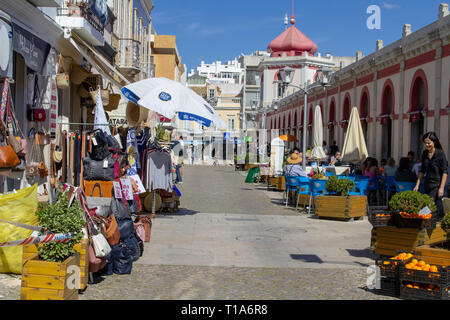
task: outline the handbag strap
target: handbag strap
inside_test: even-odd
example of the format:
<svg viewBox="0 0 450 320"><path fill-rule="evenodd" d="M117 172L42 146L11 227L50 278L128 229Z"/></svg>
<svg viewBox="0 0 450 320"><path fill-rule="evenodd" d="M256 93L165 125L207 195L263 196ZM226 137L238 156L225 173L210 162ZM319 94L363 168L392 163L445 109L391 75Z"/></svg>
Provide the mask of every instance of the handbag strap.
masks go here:
<svg viewBox="0 0 450 320"><path fill-rule="evenodd" d="M62 68L65 74L66 73L67 73L64 62L62 55L63 54L59 54L58 59L58 63L59 67L58 68L58 73L61 69L61 66Z"/></svg>
<svg viewBox="0 0 450 320"><path fill-rule="evenodd" d="M96 186L98 186L100 191L100 197L103 197L102 190L100 183L97 182L97 184L96 182L92 188L90 196L91 198L93 195L93 193Z"/></svg>

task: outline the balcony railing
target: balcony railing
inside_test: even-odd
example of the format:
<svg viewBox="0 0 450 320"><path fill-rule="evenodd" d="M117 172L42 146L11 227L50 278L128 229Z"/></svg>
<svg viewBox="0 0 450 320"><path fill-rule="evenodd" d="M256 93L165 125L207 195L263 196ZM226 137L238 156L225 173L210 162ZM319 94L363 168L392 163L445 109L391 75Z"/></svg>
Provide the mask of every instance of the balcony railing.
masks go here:
<svg viewBox="0 0 450 320"><path fill-rule="evenodd" d="M103 37L104 34L104 27L97 16L92 12L87 3L83 2L76 3L72 2L67 2L67 8L57 8L57 16L76 17L82 17L88 21Z"/></svg>
<svg viewBox="0 0 450 320"><path fill-rule="evenodd" d="M133 39L123 38L119 38L119 48L118 67L125 73L130 75L134 75L141 72L141 59L140 61L141 43L138 41Z"/></svg>

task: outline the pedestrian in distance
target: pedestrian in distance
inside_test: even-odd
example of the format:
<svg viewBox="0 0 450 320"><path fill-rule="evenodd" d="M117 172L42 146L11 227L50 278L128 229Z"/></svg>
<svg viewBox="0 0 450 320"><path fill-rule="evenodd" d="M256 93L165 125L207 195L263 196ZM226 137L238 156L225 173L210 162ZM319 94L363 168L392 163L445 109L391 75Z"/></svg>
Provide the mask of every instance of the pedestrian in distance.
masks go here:
<svg viewBox="0 0 450 320"><path fill-rule="evenodd" d="M399 166L396 171L395 174L395 180L401 182L415 182L417 181L417 177L410 169L410 159L406 157L404 157L400 159Z"/></svg>
<svg viewBox="0 0 450 320"><path fill-rule="evenodd" d="M395 161L391 156L387 161L387 163L384 167L384 175L386 176L390 176L394 177L396 172L397 168Z"/></svg>
<svg viewBox="0 0 450 320"><path fill-rule="evenodd" d="M415 152L411 151L409 151L407 155L408 160L409 158L410 166L410 170L412 170L412 168L415 162Z"/></svg>
<svg viewBox="0 0 450 320"><path fill-rule="evenodd" d="M436 133L432 132L429 132L424 135L422 139L425 149L422 154L422 164L414 190L418 192L422 179L424 182L424 192L434 199L438 208L438 218L442 218L443 215L442 200L444 193L448 175L448 162Z"/></svg>
<svg viewBox="0 0 450 320"><path fill-rule="evenodd" d="M334 140L332 145L330 147L330 156L334 156L335 155L338 150L339 152L339 146L338 148L336 140Z"/></svg>

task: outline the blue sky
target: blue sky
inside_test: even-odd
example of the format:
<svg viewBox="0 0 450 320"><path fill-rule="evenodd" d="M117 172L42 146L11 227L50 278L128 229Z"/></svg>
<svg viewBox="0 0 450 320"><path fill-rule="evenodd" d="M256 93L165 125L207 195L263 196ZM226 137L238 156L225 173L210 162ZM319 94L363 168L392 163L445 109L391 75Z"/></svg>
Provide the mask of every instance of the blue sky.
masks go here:
<svg viewBox="0 0 450 320"><path fill-rule="evenodd" d="M157 34L171 34L177 36L177 45L183 63L187 65L188 70L196 68L202 60L208 63L218 60L225 62L239 56L241 53L249 54L257 50L265 50L270 42L285 30L283 22L286 13L291 14L291 0L270 1L266 0L154 0L154 8L151 15ZM437 20L439 4L446 0L325 0L319 1L295 0L294 8L296 16L296 26L318 45L320 54L330 53L336 56L354 56L360 49L366 56L375 50L376 40L382 39L385 46L401 38L403 24L412 24L413 32ZM381 9L381 30L369 30L365 24L369 16L366 11L370 5L378 5Z"/></svg>

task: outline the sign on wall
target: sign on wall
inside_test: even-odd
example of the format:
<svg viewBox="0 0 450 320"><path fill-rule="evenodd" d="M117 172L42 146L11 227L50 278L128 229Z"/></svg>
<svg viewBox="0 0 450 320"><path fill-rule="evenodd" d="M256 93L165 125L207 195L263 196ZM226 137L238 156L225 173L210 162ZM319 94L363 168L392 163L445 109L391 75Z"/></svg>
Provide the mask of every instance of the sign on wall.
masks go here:
<svg viewBox="0 0 450 320"><path fill-rule="evenodd" d="M31 33L12 22L13 29L12 42L13 46L13 50L17 52L22 55L24 59L27 66L31 69L41 74L51 47L48 43L39 38L35 36Z"/></svg>

